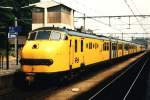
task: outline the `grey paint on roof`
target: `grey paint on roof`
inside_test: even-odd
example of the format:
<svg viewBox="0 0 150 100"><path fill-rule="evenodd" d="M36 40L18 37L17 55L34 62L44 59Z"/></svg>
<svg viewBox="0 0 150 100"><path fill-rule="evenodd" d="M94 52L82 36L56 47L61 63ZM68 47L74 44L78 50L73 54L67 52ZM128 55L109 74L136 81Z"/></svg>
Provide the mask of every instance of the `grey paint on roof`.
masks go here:
<svg viewBox="0 0 150 100"><path fill-rule="evenodd" d="M116 40L116 42L119 41L123 42L124 43L132 43L134 42L122 40L113 38L110 38L108 37L95 35L82 33L80 32L78 32L71 30L61 28L53 27L41 27L43 28L39 28L32 31L46 30L55 30L62 31L69 35L78 36L87 38L86 37L88 38L92 38L100 40L108 40L112 39L110 40L115 42ZM138 45L140 44L136 43L134 43Z"/></svg>
<svg viewBox="0 0 150 100"><path fill-rule="evenodd" d="M75 36L85 37L90 38L102 40L108 40L110 39L105 37L101 37L94 35L86 34L73 31L68 31L67 34Z"/></svg>

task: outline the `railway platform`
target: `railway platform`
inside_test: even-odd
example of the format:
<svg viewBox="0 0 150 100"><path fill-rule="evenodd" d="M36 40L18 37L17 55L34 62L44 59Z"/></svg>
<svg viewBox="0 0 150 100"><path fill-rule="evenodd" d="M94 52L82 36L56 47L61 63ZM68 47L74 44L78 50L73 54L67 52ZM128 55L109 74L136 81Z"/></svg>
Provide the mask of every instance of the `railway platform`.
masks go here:
<svg viewBox="0 0 150 100"><path fill-rule="evenodd" d="M13 76L14 72L18 69L20 65L16 65L16 62L14 57L9 57L9 69L6 69L6 59L4 58L2 62L1 60L0 73L0 95L5 93L12 89L13 87Z"/></svg>
<svg viewBox="0 0 150 100"><path fill-rule="evenodd" d="M10 59L9 64L9 69L6 69L6 62L5 58L2 65L1 63L0 70L0 76L5 76L6 75L13 74L18 68L19 70L19 66L21 65L16 65L16 59L13 57L8 57L10 58L9 61Z"/></svg>

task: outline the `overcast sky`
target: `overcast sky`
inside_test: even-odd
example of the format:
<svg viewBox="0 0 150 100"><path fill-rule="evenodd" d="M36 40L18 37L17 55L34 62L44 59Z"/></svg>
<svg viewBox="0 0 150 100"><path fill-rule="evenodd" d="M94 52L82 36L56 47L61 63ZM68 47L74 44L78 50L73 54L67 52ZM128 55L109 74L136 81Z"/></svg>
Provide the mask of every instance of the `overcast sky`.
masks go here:
<svg viewBox="0 0 150 100"><path fill-rule="evenodd" d="M56 0L55 1L63 3L72 8L82 13L85 13L87 17L88 16L102 16L107 15L105 16L110 16L115 15L113 16L122 15L133 15L133 14L125 2L126 1L128 1L127 2L133 11L135 15L141 15L147 14L145 15L150 15L150 0ZM150 24L150 18L148 17L144 18L138 18L139 22L138 22L136 18L131 18L131 20L130 24L135 24L131 26L129 30L129 25L127 25L129 22L129 18L115 18L111 19L111 23L112 27L110 27L107 25L109 22L109 20L105 18L101 19L95 19L100 21L99 22L92 19L86 19L86 26L87 30L89 28L95 30L95 32L102 33L108 33L119 32L134 33L149 32L150 34L150 25L144 25L145 24ZM79 26L83 25L83 20L79 19L75 19L75 23L76 27L81 27ZM78 16L80 14L77 14L74 16ZM143 25L143 29L141 26L142 25ZM133 35L131 36L136 36L134 35ZM137 36L142 36L140 35L139 35ZM82 16L81 14L80 16ZM141 25L139 25L140 23ZM144 30L145 28L145 32ZM147 34L146 36L148 36Z"/></svg>

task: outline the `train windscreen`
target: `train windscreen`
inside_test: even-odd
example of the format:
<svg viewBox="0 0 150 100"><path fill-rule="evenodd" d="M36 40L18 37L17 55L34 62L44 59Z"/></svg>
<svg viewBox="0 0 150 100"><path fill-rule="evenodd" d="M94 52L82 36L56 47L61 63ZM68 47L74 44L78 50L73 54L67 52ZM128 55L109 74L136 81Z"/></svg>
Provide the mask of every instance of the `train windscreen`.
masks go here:
<svg viewBox="0 0 150 100"><path fill-rule="evenodd" d="M60 40L61 38L61 34L59 32L51 31L36 31L38 32L34 32L30 33L28 40Z"/></svg>
<svg viewBox="0 0 150 100"><path fill-rule="evenodd" d="M50 31L38 31L37 33L36 40L49 40L50 35Z"/></svg>
<svg viewBox="0 0 150 100"><path fill-rule="evenodd" d="M53 40L59 40L61 38L61 34L57 32L53 31L52 31L50 35L50 39Z"/></svg>

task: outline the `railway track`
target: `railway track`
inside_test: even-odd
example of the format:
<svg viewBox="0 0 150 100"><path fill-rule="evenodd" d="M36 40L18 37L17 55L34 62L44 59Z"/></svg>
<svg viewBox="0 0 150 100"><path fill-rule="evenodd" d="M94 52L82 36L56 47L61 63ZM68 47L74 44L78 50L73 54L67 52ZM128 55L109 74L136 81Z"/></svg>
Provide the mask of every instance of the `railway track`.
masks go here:
<svg viewBox="0 0 150 100"><path fill-rule="evenodd" d="M51 85L47 83L48 84L43 83L45 84L42 83L42 85L38 85L36 88L36 86L29 90L23 90L17 89L15 88L10 91L9 92L2 95L0 95L0 100L42 100L52 95L53 97L53 94L60 92L58 91L63 91L64 89L64 92L66 88L71 87L71 85L75 84L81 81L83 81L91 77L92 76L93 76L97 73L101 72L103 70L99 70L95 69L97 70L93 70L93 73L92 71L84 73L81 74L83 75L78 76L74 79L70 81L65 82L63 81L59 84L60 83L55 84L51 84ZM87 96L88 98L88 99L93 95L89 95ZM110 65L106 66L105 64L105 67L109 68ZM75 98L73 99L79 99L77 98L79 97ZM118 99L114 99L112 100L116 100ZM83 98L86 99L87 99L87 98ZM48 100L50 99L45 99ZM82 96L81 97L82 99Z"/></svg>
<svg viewBox="0 0 150 100"><path fill-rule="evenodd" d="M145 100L146 94L146 85L147 85L145 81L148 75L150 67L149 69L149 65L150 59L149 57L150 53L147 53L146 55L132 64L126 69L122 71L116 75L114 76L109 80L108 79L106 83L103 87L101 86L97 86L96 89L91 90L92 94L90 93L92 95L87 94L81 95L76 99L80 99L82 98L90 100Z"/></svg>

